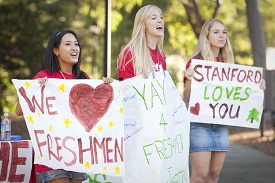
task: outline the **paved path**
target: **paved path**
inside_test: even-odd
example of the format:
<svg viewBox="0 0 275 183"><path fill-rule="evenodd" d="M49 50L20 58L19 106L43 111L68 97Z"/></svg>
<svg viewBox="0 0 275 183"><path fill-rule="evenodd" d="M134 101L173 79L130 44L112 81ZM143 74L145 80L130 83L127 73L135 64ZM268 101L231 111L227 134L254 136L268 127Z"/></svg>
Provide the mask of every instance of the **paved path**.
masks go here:
<svg viewBox="0 0 275 183"><path fill-rule="evenodd" d="M275 183L275 157L266 154L261 151L251 148L247 146L236 144L230 144L230 152L228 152L222 172L220 176L219 183Z"/></svg>

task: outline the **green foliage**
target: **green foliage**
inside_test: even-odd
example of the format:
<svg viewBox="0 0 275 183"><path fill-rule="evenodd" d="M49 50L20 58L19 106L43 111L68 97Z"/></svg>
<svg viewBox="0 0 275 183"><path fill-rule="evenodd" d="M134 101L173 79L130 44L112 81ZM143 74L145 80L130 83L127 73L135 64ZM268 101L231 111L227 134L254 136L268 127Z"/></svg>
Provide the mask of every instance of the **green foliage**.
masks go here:
<svg viewBox="0 0 275 183"><path fill-rule="evenodd" d="M92 78L101 78L103 75L105 16L105 1L89 0L0 0L0 40L1 44L0 55L0 116L3 111L9 112L13 112L17 100L17 96L14 88L11 82L12 78L27 79L32 78L35 73L40 70L42 57L48 40L53 32L59 29L73 29L78 35L83 49L82 62L82 69ZM154 4L158 6L162 9L165 23L165 33L164 52L169 58L168 69L171 69L172 76L175 83L182 83L182 72L185 62L193 53L197 40L192 30L184 8L180 1L187 2L183 0L112 0L112 20L112 44L111 42L112 77L117 78L116 63L117 56L123 47L129 40L131 36L135 15L139 8L148 4ZM224 1L219 10L217 16L226 23L237 63L249 65L253 64L246 13L246 5L244 0L236 0L234 1ZM275 27L273 22L275 5L272 0L263 0L259 2L264 21L266 41L267 47L275 47ZM213 16L216 0L198 0L199 14L203 21Z"/></svg>
<svg viewBox="0 0 275 183"><path fill-rule="evenodd" d="M186 59L191 56L195 47L196 42L197 42L196 38L186 17L186 14L182 5L177 1L172 1L171 5L165 13L164 11L164 16L165 24L168 30L169 30L169 34L167 35L166 33L165 37L169 37L169 42L171 46L167 45L167 41L165 44L165 51L167 51L167 54L175 54L180 55L184 58Z"/></svg>

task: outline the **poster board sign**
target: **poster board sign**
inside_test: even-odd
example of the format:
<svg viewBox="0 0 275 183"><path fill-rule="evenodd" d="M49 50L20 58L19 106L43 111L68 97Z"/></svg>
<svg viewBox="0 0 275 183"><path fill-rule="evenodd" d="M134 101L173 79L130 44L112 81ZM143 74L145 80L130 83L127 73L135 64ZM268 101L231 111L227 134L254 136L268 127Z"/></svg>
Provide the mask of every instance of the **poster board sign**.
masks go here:
<svg viewBox="0 0 275 183"><path fill-rule="evenodd" d="M124 118L122 100L122 95L120 91L120 85L117 80L110 85L104 84L102 80L95 80L85 79L77 80L49 79L45 85L41 87L37 80L15 80L14 78L13 82L16 88L25 119L32 142L35 153L35 164L42 164L55 169L62 169L81 172L92 173L101 173L114 176L123 176L124 172Z"/></svg>
<svg viewBox="0 0 275 183"><path fill-rule="evenodd" d="M189 183L189 169L188 165L189 143L189 130L190 124L187 109L168 72L161 71L154 73L145 79L139 76L125 80L121 82L121 88L123 95L123 100L125 119L124 127L125 137L125 176L121 178L117 177L108 176L100 174L94 175L88 175L88 179L84 182L111 183L127 183L131 182L154 183L170 182Z"/></svg>
<svg viewBox="0 0 275 183"><path fill-rule="evenodd" d="M23 140L25 141L0 141L0 182L23 182L21 183L29 182L31 174L32 164L33 157L32 159L32 157L33 153L31 141Z"/></svg>
<svg viewBox="0 0 275 183"><path fill-rule="evenodd" d="M172 182L189 183L189 167L188 163L189 147L189 134L190 122L188 113L185 105L171 78L170 74L166 71L161 71L156 73L152 73L149 77L145 79L139 76L122 81L116 88L116 84L111 85L117 93L117 100L113 101L108 111L115 111L110 114L115 124L122 120L122 130L119 126L120 131L114 131L113 139L117 139L123 137L123 152L124 173L116 174L111 174L106 171L94 171L88 172L88 179L84 182L113 182L117 183L122 182ZM55 100L62 100L55 88L58 88L64 80L54 80L53 82L49 81L45 85L50 89L44 97L55 96L55 99L48 103L53 105L47 105L51 110L56 109L59 103L62 103L62 109L59 115L63 114L73 120L73 117L68 110L68 99L65 99L61 102L56 102ZM30 96L34 96L40 99L41 92L34 82L30 84L36 87ZM67 80L65 84L69 89L76 85L78 81ZM76 138L85 131L75 133L71 132L70 136ZM73 128L75 132L81 130L81 125L77 124L79 125ZM28 122L28 113L24 113L27 124ZM70 156L70 152L64 152L63 156ZM105 164L106 170L115 169L115 167L110 168ZM114 121L119 119L119 113L124 117L118 121ZM74 167L74 171L79 171L80 167ZM25 85L26 81L17 85L20 86ZM47 153L48 149L43 149L43 153ZM99 133L96 130L91 135ZM56 128L56 123L51 126ZM81 139L85 139L86 133ZM37 139L33 142L37 144ZM29 83L34 81L27 80ZM102 120L103 123L107 120ZM47 119L50 120L48 115ZM57 134L61 133L60 130Z"/></svg>
<svg viewBox="0 0 275 183"><path fill-rule="evenodd" d="M189 104L190 118L190 122L196 122L228 125L252 128L259 128L263 108L264 92L258 87L263 76L263 68L240 65L215 62L193 59L190 66L194 68L194 76L191 83L191 92Z"/></svg>

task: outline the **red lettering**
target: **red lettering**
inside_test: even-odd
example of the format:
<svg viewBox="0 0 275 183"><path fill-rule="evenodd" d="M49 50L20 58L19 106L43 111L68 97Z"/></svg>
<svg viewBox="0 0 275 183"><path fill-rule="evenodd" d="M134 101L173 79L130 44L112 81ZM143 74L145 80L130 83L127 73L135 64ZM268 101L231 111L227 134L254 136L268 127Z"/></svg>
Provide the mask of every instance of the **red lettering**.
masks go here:
<svg viewBox="0 0 275 183"><path fill-rule="evenodd" d="M109 141L112 141L112 138L110 137L108 138L106 138L106 149L107 163L113 163L113 159L110 159L109 153L113 152L113 149L109 149Z"/></svg>
<svg viewBox="0 0 275 183"><path fill-rule="evenodd" d="M249 82L253 82L253 80L251 78L252 74L253 76L253 71L251 70L249 70L247 76L247 82L251 81ZM249 81L248 81L248 80L249 80Z"/></svg>
<svg viewBox="0 0 275 183"><path fill-rule="evenodd" d="M115 143L114 150L115 148L114 152L115 162L118 162L117 157L118 157L118 153L122 162L124 161L123 158L123 148L124 150L123 145L123 138L119 139L121 140L120 145L119 147L118 142L118 141L119 140L115 139Z"/></svg>
<svg viewBox="0 0 275 183"><path fill-rule="evenodd" d="M227 69L227 74L224 67L223 69L222 67L222 81L224 81L224 77L227 79L225 80L229 80L229 78L230 68Z"/></svg>
<svg viewBox="0 0 275 183"><path fill-rule="evenodd" d="M207 72L206 76L207 74L207 79L209 82L209 70L213 67L211 66L204 66L205 69L206 67Z"/></svg>
<svg viewBox="0 0 275 183"><path fill-rule="evenodd" d="M42 152L41 147L46 145L46 141L40 142L39 141L38 134L44 134L44 130L34 130L34 132L37 144L40 154L41 157L43 157L43 156Z"/></svg>
<svg viewBox="0 0 275 183"><path fill-rule="evenodd" d="M59 145L58 141L62 140L61 139L60 137L55 137L56 146L57 152L57 160L60 162L63 158L64 157L60 156L59 151L63 148Z"/></svg>
<svg viewBox="0 0 275 183"><path fill-rule="evenodd" d="M46 100L46 104L49 116L50 115L56 115L57 113L57 111L50 111L50 108L54 107L53 106L53 105L49 103L49 100L54 100L57 98L53 97L47 97Z"/></svg>
<svg viewBox="0 0 275 183"><path fill-rule="evenodd" d="M90 142L90 147L87 149L83 149L82 144L82 139L78 139L79 153L79 161L82 165L83 163L83 153L89 151L91 154L92 162L90 163L94 164L93 148L92 139L91 135L89 138Z"/></svg>
<svg viewBox="0 0 275 183"><path fill-rule="evenodd" d="M50 135L48 133L47 137L48 147L49 158L51 161L51 154L56 160L60 161L60 158L63 159L61 158L63 157L59 157L59 153L58 152L60 147L56 144L56 146L54 146L53 141ZM56 147L57 155L51 150L55 147ZM61 139L59 138L61 137L54 137L54 138L56 142Z"/></svg>
<svg viewBox="0 0 275 183"><path fill-rule="evenodd" d="M220 78L218 67L214 68L214 70L212 76L212 82L214 79L214 77L218 77L220 82L221 80L222 82L221 76Z"/></svg>
<svg viewBox="0 0 275 183"><path fill-rule="evenodd" d="M233 68L231 74L231 82L235 76L235 72L239 71L238 70L238 68Z"/></svg>
<svg viewBox="0 0 275 183"><path fill-rule="evenodd" d="M35 103L43 114L44 114L44 93L45 85L41 87L41 105L39 105L34 95L32 98L32 104L31 102L27 96L26 93L25 89L23 87L19 88L19 92L26 101L28 105L30 110L33 112L37 111L36 110L35 105Z"/></svg>
<svg viewBox="0 0 275 183"><path fill-rule="evenodd" d="M1 172L0 177L0 181L6 181L8 169L10 154L10 144L7 142L1 142L0 145L0 150L1 154L0 155L0 159L2 162Z"/></svg>
<svg viewBox="0 0 275 183"><path fill-rule="evenodd" d="M26 141L22 141L18 142L11 142L12 146L12 154L11 165L10 170L9 177L8 181L11 182L23 182L25 177L25 174L20 174L16 175L17 165L26 165L26 162L27 158L25 157L19 157L18 154L18 149L21 148L29 148L29 143Z"/></svg>
<svg viewBox="0 0 275 183"><path fill-rule="evenodd" d="M194 72L201 76L201 78L197 78L196 76L192 77L197 81L200 82L204 80L204 77L202 73L200 73L198 69L203 67L201 66L203 65L196 65L194 68Z"/></svg>
<svg viewBox="0 0 275 183"><path fill-rule="evenodd" d="M75 141L75 138L71 137L68 137L68 136L64 138L62 145L64 148L65 149L72 153L73 157L72 161L70 162L65 162L64 160L65 165L67 166L71 166L76 163L77 157L76 158L76 154L73 150L69 149L66 145L66 143L68 140L72 140ZM82 155L82 159L83 161L83 157Z"/></svg>
<svg viewBox="0 0 275 183"><path fill-rule="evenodd" d="M262 74L258 69L255 74L254 82L257 84L261 82L262 78ZM258 81L257 79L258 77Z"/></svg>
<svg viewBox="0 0 275 183"><path fill-rule="evenodd" d="M57 161L62 162L67 166L73 166L77 161L77 157L80 164L84 164L90 161L91 164L98 164L101 159L104 163L112 163L117 162L119 158L123 162L123 145L124 141L123 138L120 138L120 142L118 142L118 138L114 139L111 137L103 138L99 140L95 137L89 136L89 148L83 148L83 143L81 138L77 139L77 140L73 137L67 136L63 138L59 137L54 137L47 133L46 138L47 140L42 143L38 143L38 146L41 154L42 154L40 146L47 146L47 151L49 160ZM77 155L77 151L74 151L73 147L76 145L78 145L78 157ZM73 145L71 144L74 142L78 144ZM84 158L90 158L89 160L85 160ZM84 156L87 151L88 155ZM44 133L44 131L40 130L41 132ZM72 155L72 158L68 157ZM38 137L37 132L36 137ZM102 158L100 158L103 157L103 161Z"/></svg>
<svg viewBox="0 0 275 183"><path fill-rule="evenodd" d="M35 97L36 96L32 96L32 101L28 98L25 90L23 87L21 87L18 89L19 93L20 93L27 103L29 107L30 110L35 113L36 111L36 106L40 109L41 113L45 114L44 113L44 92L46 84L41 87L41 97L40 106ZM57 111L52 111L49 109L53 107L53 104L48 103L50 102L48 101L53 100L57 99L53 96L51 97L46 97L46 105L48 112L48 114L52 115L56 115L57 113Z"/></svg>
<svg viewBox="0 0 275 183"><path fill-rule="evenodd" d="M239 74L238 72L237 80L240 84L241 83L245 80L246 76L246 74L245 70L240 70ZM240 80L241 74L243 71L243 78L241 79Z"/></svg>
<svg viewBox="0 0 275 183"><path fill-rule="evenodd" d="M97 165L98 163L98 159L97 154L98 156L97 147L103 151L104 163L106 163L106 156L104 142L105 142L105 138L103 138L101 143L99 143L97 139L95 137L93 138L94 148L94 154L96 162Z"/></svg>

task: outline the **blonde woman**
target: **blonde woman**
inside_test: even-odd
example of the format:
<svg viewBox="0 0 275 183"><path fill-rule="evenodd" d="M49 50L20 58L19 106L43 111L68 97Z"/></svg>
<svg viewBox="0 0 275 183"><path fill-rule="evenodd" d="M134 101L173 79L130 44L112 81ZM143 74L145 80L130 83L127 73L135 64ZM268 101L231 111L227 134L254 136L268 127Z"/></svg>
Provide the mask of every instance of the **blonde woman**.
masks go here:
<svg viewBox="0 0 275 183"><path fill-rule="evenodd" d="M191 174L190 183L217 183L223 166L227 151L229 151L228 126L224 125L212 124L198 123L190 122L190 152ZM184 84L185 88L184 93L184 99L186 103L189 103L191 88L191 81L194 74L193 68L189 67L192 59L197 59L227 63L234 63L234 58L233 53L229 39L227 35L227 29L224 23L218 19L209 19L203 24L198 42L193 55L187 64L184 80ZM265 90L265 81L263 80L260 84L260 88Z"/></svg>
<svg viewBox="0 0 275 183"><path fill-rule="evenodd" d="M122 80L133 77L137 75L143 75L143 77L147 77L150 73L154 71L158 71L162 68L162 69L166 70L166 58L162 50L163 49L164 27L164 22L162 17L162 13L161 9L154 5L148 5L141 8L137 13L135 17L134 25L132 34L132 38L119 55L118 58L118 76L119 80Z"/></svg>

